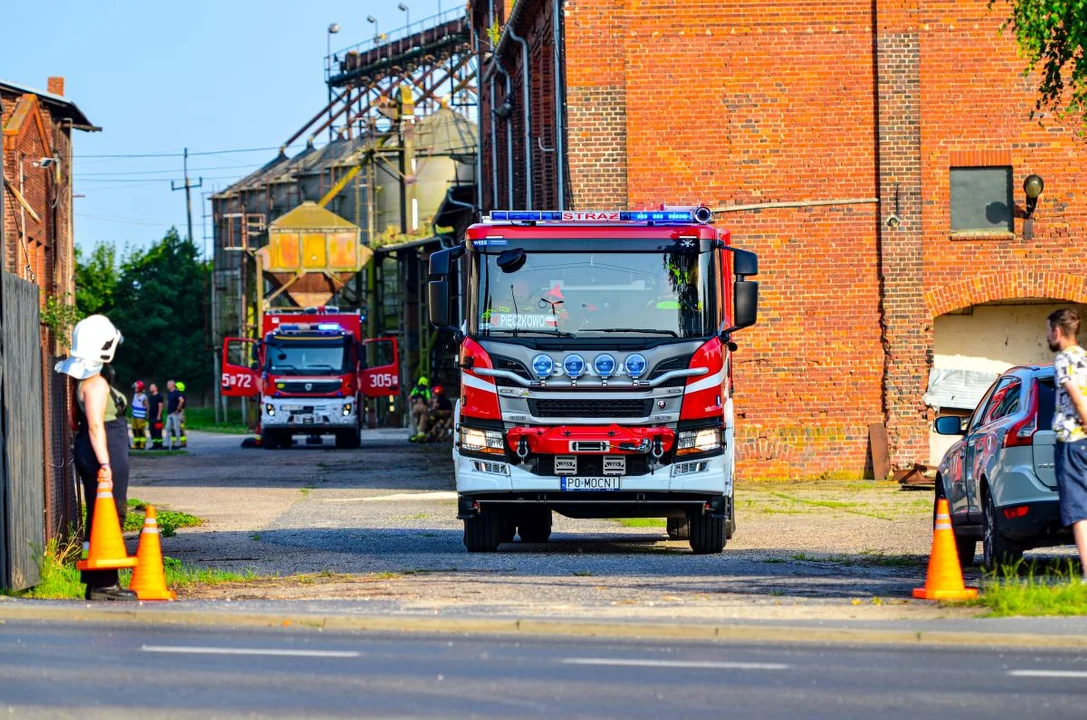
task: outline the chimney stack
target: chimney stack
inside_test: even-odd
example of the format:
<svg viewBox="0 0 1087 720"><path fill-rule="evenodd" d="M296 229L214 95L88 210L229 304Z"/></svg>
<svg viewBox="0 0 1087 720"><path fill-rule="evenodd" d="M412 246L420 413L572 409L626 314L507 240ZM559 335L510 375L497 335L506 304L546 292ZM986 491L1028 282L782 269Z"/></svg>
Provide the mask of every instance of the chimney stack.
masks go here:
<svg viewBox="0 0 1087 720"><path fill-rule="evenodd" d="M60 96L64 95L64 77L48 77L47 82L47 91L52 94Z"/></svg>

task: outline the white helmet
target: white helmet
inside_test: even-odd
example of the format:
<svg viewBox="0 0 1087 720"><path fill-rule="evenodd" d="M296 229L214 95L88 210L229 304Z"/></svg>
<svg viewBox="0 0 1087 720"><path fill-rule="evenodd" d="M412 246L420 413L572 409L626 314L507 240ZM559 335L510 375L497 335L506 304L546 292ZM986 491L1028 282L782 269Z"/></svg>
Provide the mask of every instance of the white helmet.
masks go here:
<svg viewBox="0 0 1087 720"><path fill-rule="evenodd" d="M103 315L92 315L78 322L73 331L72 338L71 357L57 363L55 371L67 374L77 379L86 379L100 372L104 364L112 361L117 348L123 341L123 337L110 320Z"/></svg>

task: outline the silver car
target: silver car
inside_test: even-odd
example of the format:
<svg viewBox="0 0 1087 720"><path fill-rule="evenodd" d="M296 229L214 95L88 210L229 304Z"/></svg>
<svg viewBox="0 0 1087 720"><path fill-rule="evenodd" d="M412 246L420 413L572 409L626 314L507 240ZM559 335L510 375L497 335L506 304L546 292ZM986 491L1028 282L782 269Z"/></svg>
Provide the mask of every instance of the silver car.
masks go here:
<svg viewBox="0 0 1087 720"><path fill-rule="evenodd" d="M1052 365L1010 368L992 384L968 420L954 416L937 417L935 424L937 434L963 436L945 454L937 470L936 499L948 499L960 562L964 568L973 564L977 540L983 540L983 562L988 569L1019 562L1025 549L1072 543L1071 530L1061 526L1054 464L1055 434L1052 429L1055 396L1054 374Z"/></svg>

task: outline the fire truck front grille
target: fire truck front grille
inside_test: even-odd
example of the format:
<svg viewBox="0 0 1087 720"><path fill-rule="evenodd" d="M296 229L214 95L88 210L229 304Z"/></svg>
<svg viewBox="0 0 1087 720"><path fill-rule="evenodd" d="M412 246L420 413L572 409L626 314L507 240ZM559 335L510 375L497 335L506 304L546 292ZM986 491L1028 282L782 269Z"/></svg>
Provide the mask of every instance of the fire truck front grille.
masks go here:
<svg viewBox="0 0 1087 720"><path fill-rule="evenodd" d="M651 414L653 400L624 400L600 398L591 400L543 399L528 399L529 411L534 417L555 418L645 418Z"/></svg>
<svg viewBox="0 0 1087 720"><path fill-rule="evenodd" d="M341 382L338 378L333 380L280 380L276 385L276 389L283 393L294 394L331 394L341 390Z"/></svg>
<svg viewBox="0 0 1087 720"><path fill-rule="evenodd" d="M578 455L576 475L589 476L604 476L603 455ZM530 471L536 475L547 476L552 476L556 475L554 468L554 455L541 455L528 458ZM624 475L629 476L646 475L649 471L647 455L625 455L626 463L626 471Z"/></svg>

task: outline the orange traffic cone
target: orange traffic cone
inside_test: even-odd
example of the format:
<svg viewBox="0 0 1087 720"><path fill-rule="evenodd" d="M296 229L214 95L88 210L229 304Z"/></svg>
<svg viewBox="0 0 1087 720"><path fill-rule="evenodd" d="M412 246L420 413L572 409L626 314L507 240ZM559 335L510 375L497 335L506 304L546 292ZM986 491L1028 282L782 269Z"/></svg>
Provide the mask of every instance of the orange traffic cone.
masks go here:
<svg viewBox="0 0 1087 720"><path fill-rule="evenodd" d="M936 600L963 600L977 598L977 588L965 588L962 573L957 554L955 538L952 530L948 504L946 499L940 499L938 503L934 528L932 547L925 586L913 589L913 597L921 599Z"/></svg>
<svg viewBox="0 0 1087 720"><path fill-rule="evenodd" d="M128 557L112 492L112 481L109 477L103 478L100 474L96 495L96 499L91 526L91 534L87 559L77 562L77 568L82 571L127 568L134 567L138 561L135 557Z"/></svg>
<svg viewBox="0 0 1087 720"><path fill-rule="evenodd" d="M153 506L147 505L144 525L141 531L137 552L138 565L133 572L129 589L137 593L138 599L142 601L168 601L176 600L176 593L167 589L156 512Z"/></svg>

